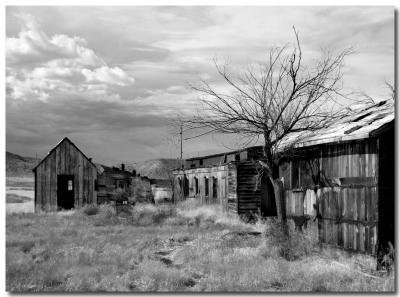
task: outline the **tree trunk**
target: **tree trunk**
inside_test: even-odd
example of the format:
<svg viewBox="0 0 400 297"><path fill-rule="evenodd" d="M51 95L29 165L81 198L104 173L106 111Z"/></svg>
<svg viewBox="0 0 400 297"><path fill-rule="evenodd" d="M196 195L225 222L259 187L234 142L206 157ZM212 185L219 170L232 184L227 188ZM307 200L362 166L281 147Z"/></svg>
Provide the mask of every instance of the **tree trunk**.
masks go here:
<svg viewBox="0 0 400 297"><path fill-rule="evenodd" d="M277 210L278 219L282 227L282 229L285 235L288 235L287 219L286 214L286 204L284 190L282 181L279 178L275 179L271 176L269 176L269 178L273 186L274 190L275 201Z"/></svg>

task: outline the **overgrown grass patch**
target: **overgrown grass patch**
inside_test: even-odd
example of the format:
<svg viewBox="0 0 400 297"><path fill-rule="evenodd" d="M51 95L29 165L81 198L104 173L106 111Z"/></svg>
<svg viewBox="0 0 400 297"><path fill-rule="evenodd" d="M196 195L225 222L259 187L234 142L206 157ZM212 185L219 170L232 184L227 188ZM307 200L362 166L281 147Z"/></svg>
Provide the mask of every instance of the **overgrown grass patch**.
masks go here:
<svg viewBox="0 0 400 297"><path fill-rule="evenodd" d="M307 292L394 291L394 272L378 277L373 272L375 261L372 257L355 255L351 256L335 251L320 250L313 241L313 234L295 232L293 226L289 227L290 241L284 240L278 224L271 220L248 225L234 217L225 215L217 206L198 206L195 201L188 201L176 208L169 205L158 206L139 204L132 208L130 215L118 215L111 205L100 205L96 214L88 215L82 210L54 213L6 215L6 287L9 292L33 292L44 291L69 292L190 291L278 291L289 292L298 291ZM365 275L354 271L364 271Z"/></svg>

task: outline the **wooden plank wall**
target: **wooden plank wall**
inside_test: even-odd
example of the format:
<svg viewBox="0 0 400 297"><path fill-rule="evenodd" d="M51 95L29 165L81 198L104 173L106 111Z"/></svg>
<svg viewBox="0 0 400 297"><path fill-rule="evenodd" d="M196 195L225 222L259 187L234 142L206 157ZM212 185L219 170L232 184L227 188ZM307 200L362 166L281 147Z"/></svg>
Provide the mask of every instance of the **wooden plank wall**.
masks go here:
<svg viewBox="0 0 400 297"><path fill-rule="evenodd" d="M227 206L228 212L236 214L238 213L238 195L237 191L238 187L237 173L237 169L236 165L232 163L228 165L228 189Z"/></svg>
<svg viewBox="0 0 400 297"><path fill-rule="evenodd" d="M322 147L320 153L320 164L325 180L335 181L339 183L334 186L324 186L316 192L310 187L303 184L300 189L286 189L286 210L288 217L308 215L314 217L316 213L312 206L317 203L319 212L322 217L321 224L319 231L320 240L324 243L350 250L365 252L371 254L375 254L378 236L377 232L378 218L378 153L376 139L371 139L365 142L350 143L339 145L327 145Z"/></svg>
<svg viewBox="0 0 400 297"><path fill-rule="evenodd" d="M258 214L260 210L261 204L261 199L260 186L257 187L258 168L257 163L253 162L241 162L236 164L237 168L237 179L238 213L239 215L254 214Z"/></svg>
<svg viewBox="0 0 400 297"><path fill-rule="evenodd" d="M97 203L97 196L94 187L94 183L97 177L97 172L96 167L87 160L68 140L63 140L36 169L35 189L36 201L35 210L53 211L57 210L57 175L74 175L74 185L75 207L77 208L87 203Z"/></svg>

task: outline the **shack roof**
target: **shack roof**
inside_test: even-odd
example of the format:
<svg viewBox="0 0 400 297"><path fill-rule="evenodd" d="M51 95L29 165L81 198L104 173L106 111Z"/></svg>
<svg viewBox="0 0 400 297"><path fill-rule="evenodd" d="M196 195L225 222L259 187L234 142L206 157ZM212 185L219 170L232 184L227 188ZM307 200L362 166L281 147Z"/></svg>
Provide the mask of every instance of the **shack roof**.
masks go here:
<svg viewBox="0 0 400 297"><path fill-rule="evenodd" d="M363 139L372 137L379 133L394 123L395 114L394 109L394 103L390 100L385 100L374 104L361 104L353 105L348 108L349 113L336 120L328 127L314 132L310 131L292 133L286 136L279 144L278 151L283 151L289 148L299 148L322 144ZM259 148L263 146L254 146L243 149L215 154L185 159L189 161L221 156L229 154L233 154L254 148Z"/></svg>
<svg viewBox="0 0 400 297"><path fill-rule="evenodd" d="M191 161L195 160L211 158L216 157L233 154L235 154L246 151L252 149L260 149L263 147L261 146L253 146L249 147L242 149L231 151L220 153L208 155L196 157L186 159L186 161Z"/></svg>
<svg viewBox="0 0 400 297"><path fill-rule="evenodd" d="M45 160L56 150L58 146L65 141L67 141L77 149L79 153L81 153L88 161L91 164L95 167L97 166L91 161L91 158L89 158L73 143L68 137L64 137L63 139L58 142L56 146L51 149L47 154L32 170L33 171L35 171L37 167L41 165L44 161Z"/></svg>
<svg viewBox="0 0 400 297"><path fill-rule="evenodd" d="M389 100L385 100L375 104L361 105L355 105L349 108L349 114L342 116L339 120L335 120L329 127L316 131L310 131L291 133L280 142L278 147L278 151L282 151L290 147L297 148L329 143L339 142L369 138L374 136L394 123L395 114L393 101Z"/></svg>

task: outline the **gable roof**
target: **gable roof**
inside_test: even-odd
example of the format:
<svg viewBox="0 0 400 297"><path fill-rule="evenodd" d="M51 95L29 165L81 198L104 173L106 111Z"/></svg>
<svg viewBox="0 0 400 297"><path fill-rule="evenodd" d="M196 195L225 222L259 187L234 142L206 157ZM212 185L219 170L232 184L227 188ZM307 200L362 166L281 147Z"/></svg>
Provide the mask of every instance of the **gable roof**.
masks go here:
<svg viewBox="0 0 400 297"><path fill-rule="evenodd" d="M59 141L57 145L51 149L45 157L31 170L34 171L35 171L37 167L41 165L53 152L54 151L65 141L67 141L78 150L78 152L82 154L87 160L90 163L95 167L96 167L96 165L73 143L68 137L64 137L61 141Z"/></svg>
<svg viewBox="0 0 400 297"><path fill-rule="evenodd" d="M278 147L278 151L282 151L290 147L299 148L328 143L363 139L375 136L383 130L393 125L395 117L394 104L391 100L385 100L372 105L355 105L348 110L350 114L342 116L339 120L335 120L329 127L316 131L308 131L293 133L286 136L280 143Z"/></svg>

